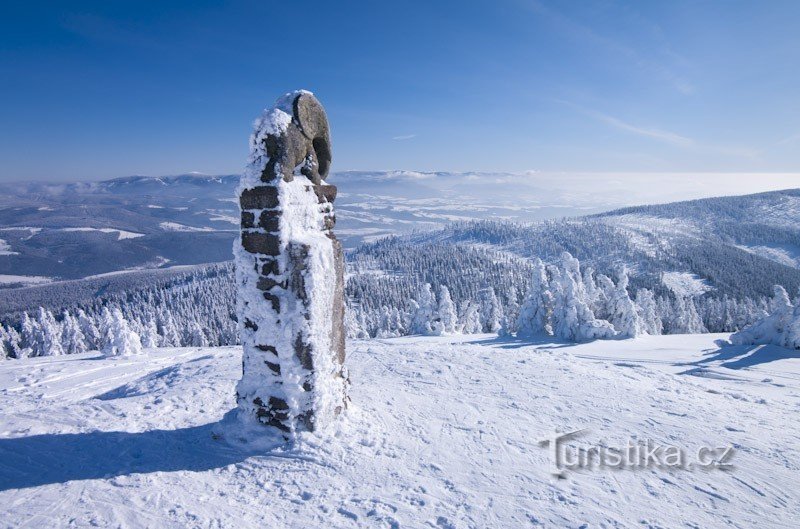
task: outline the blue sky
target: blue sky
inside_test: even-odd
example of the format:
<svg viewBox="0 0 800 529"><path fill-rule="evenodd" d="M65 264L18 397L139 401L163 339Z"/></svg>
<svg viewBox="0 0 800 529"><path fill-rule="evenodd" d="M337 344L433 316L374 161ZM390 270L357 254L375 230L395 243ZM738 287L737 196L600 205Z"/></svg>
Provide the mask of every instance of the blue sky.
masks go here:
<svg viewBox="0 0 800 529"><path fill-rule="evenodd" d="M800 163L800 2L679 1L655 2L493 0L380 2L214 1L163 2L4 2L0 10L0 180L66 180L107 178L132 174L235 173L244 166L251 123L262 108L290 89L305 88L314 91L326 107L333 127L334 170L367 169L605 172L795 172Z"/></svg>

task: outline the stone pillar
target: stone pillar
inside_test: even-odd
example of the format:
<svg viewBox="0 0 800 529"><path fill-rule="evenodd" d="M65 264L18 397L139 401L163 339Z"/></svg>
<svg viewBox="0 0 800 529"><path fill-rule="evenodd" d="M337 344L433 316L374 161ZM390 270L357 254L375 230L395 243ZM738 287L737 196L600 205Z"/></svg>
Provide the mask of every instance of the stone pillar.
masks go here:
<svg viewBox="0 0 800 529"><path fill-rule="evenodd" d="M332 158L327 119L323 108L310 92L300 91L285 95L256 122L248 166L242 177L239 193L241 212L241 238L235 245L239 319L243 350L243 376L237 387L237 400L241 414L287 433L320 428L334 419L346 406L347 377L345 368L344 295L344 258L341 245L334 235L336 187L325 183Z"/></svg>

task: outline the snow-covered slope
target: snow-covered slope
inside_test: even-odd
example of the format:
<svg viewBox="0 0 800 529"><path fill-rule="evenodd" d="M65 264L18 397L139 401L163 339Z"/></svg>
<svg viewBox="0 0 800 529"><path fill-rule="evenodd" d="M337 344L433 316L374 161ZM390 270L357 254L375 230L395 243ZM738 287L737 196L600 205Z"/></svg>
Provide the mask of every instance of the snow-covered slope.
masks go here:
<svg viewBox="0 0 800 529"><path fill-rule="evenodd" d="M773 347L716 347L714 335L653 337L570 346L562 344L524 344L488 336L400 339L351 343L348 364L351 371L353 407L337 430L269 450L235 447L213 437L226 413L235 407L233 388L240 375L241 355L237 348L155 350L136 358L103 358L90 354L0 363L0 525L11 527L511 527L792 527L800 516L800 427L795 419L800 407L800 353ZM574 470L559 480L550 474L548 451L537 442L553 432L588 429L573 442L576 446L623 445L629 438L679 446L692 456L699 446L735 446L732 470L696 469Z"/></svg>

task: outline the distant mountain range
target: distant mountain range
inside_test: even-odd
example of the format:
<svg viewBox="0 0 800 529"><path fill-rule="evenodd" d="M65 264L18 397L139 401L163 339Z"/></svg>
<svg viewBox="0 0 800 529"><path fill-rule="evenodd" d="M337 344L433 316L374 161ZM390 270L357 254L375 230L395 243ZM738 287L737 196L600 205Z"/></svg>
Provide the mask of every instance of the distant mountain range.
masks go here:
<svg viewBox="0 0 800 529"><path fill-rule="evenodd" d="M163 177L134 176L99 182L60 184L34 183L0 184L0 286L40 283L57 279L72 279L119 271L225 261L231 258L231 245L240 224L235 195L239 175L214 176L189 174ZM438 227L450 221L491 218L524 221L601 211L612 206L586 193L559 190L554 186L524 175L476 173L426 173L395 171L391 172L349 172L332 174L328 180L339 187L337 234L347 248L391 234Z"/></svg>
<svg viewBox="0 0 800 529"><path fill-rule="evenodd" d="M393 234L407 234L391 244L413 247L428 242L470 244L523 257L537 255L546 259L564 248L598 269L624 262L635 269L687 273L714 284L735 280L711 273L724 261L729 271L747 270L757 287L770 282L769 277L800 266L800 190L791 190L616 209L609 195L532 176L495 173L427 173L398 171L390 172L349 172L332 174L328 181L339 187L337 233L348 249ZM139 270L229 261L239 222L235 193L238 175L213 176L192 174L163 177L134 176L99 182L63 184L28 183L0 184L0 288ZM557 218L572 219L555 223L540 221Z"/></svg>

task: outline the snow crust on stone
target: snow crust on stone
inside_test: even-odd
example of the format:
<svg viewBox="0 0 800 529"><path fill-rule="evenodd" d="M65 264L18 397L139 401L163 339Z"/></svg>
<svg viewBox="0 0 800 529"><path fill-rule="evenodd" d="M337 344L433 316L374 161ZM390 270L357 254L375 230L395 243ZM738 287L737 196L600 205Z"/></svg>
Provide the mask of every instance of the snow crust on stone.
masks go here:
<svg viewBox="0 0 800 529"><path fill-rule="evenodd" d="M292 120L293 112L293 103L296 97L303 94L314 95L310 92L305 90L297 90L285 94L277 100L274 106L263 111L261 115L255 120L253 126L254 130L249 139L250 151L247 165L240 179L240 185L236 194L240 195L242 190L251 188L261 184L261 176L269 158L265 148L264 141L268 135L279 135L286 131Z"/></svg>
<svg viewBox="0 0 800 529"><path fill-rule="evenodd" d="M283 398L289 407L289 419L299 417L311 409L315 410L316 428L324 428L326 419L335 416L334 409L342 403L343 380L334 376L333 348L331 343L332 309L335 284L331 281L329 272L334 269L334 257L332 241L323 233L323 218L317 198L308 180L297 178L290 183L278 178L276 185L283 212L281 216L281 246L284 250L291 244L303 244L309 246L308 267L304 272L304 283L309 300L308 315L314 324L310 326L302 301L287 290L272 291L280 298L281 314L276 314L271 305L256 287L260 275L254 265L254 256L243 249L239 240L235 244L237 282L240 286L239 306L240 326L248 368L237 388L245 405L246 414L255 415L250 403L259 396L265 404L271 395ZM294 338L301 334L312 350L314 370L313 374L303 367L295 352ZM271 344L276 347L281 373L277 378L262 360L265 353L248 344ZM289 263L285 251L277 258L285 280ZM244 325L245 319L252 321L259 328L254 330ZM308 393L303 387L306 382L312 383L313 391ZM264 386L268 381L274 381L269 387Z"/></svg>
<svg viewBox="0 0 800 529"><path fill-rule="evenodd" d="M324 234L324 215L310 181L303 176L286 183L281 177L270 183L261 182L261 176L269 160L264 144L266 136L284 133L292 120L292 104L296 97L310 92L300 90L286 94L256 120L250 142L250 155L237 192L239 196L245 190L267 185L277 187L280 218L281 252L277 259L283 280L288 280L289 266L286 249L291 245L304 245L308 247L307 269L303 271L305 290L310 303L308 308L289 290L277 289L270 291L280 299L280 314L276 313L256 286L260 276L257 266L258 256L245 251L239 238L234 242L234 256L237 263L236 279L239 290L238 306L239 324L247 369L237 387L244 417L255 417L254 400L258 398L266 404L271 396L283 399L288 406L289 423L294 425L295 419L313 409L316 429L323 429L343 401L344 379L333 375L336 371L331 333L335 283L330 279L334 268L334 251L332 241ZM310 372L304 368L296 354L294 340L301 335L312 352L314 371ZM254 344L271 344L277 349L280 376L276 376L263 361L266 352L256 349ZM244 324L247 319L256 324L255 330ZM250 210L258 218L264 210ZM308 383L312 388L311 393L303 388ZM260 228L251 228L252 232L265 232Z"/></svg>

